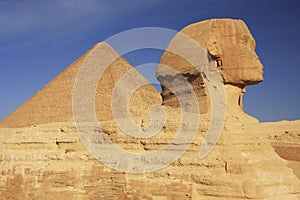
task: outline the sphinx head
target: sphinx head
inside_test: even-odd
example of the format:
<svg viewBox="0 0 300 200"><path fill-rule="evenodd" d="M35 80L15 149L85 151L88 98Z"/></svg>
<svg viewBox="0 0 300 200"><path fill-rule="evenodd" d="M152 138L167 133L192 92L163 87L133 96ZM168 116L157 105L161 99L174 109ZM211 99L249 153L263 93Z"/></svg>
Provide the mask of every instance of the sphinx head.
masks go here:
<svg viewBox="0 0 300 200"><path fill-rule="evenodd" d="M245 91L245 86L256 84L263 81L263 67L255 51L255 41L246 25L242 20L224 19L212 19L190 25L181 30L180 32L188 36L200 44L205 51L210 55L211 62L213 62L222 76L226 91L228 93L227 104L230 105L237 105L240 109L242 106L242 96ZM204 82L198 70L193 67L189 62L174 53L166 51L162 57L159 65L157 69L157 75L158 79L162 84L166 81L174 81L176 77L172 80L172 76L169 75L163 66L166 65L176 70L176 71L184 76L188 76L187 79L192 86L198 98L201 113L205 113L209 111L210 105L210 101L208 92ZM165 105L174 106L179 106L174 95L166 87L162 87L162 95ZM190 53L194 53L192 48L183 44L181 48ZM178 41L173 40L170 44L177 42L178 46Z"/></svg>

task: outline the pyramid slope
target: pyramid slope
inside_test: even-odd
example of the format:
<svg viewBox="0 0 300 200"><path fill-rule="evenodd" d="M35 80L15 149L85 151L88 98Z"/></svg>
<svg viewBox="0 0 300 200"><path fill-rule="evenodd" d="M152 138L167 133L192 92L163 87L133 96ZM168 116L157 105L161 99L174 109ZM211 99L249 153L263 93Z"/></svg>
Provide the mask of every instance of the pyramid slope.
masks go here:
<svg viewBox="0 0 300 200"><path fill-rule="evenodd" d="M42 89L18 108L0 123L0 128L14 128L46 123L61 122L73 122L72 103L72 97L75 80L79 69L82 63L93 50L95 50L96 46L103 43L99 43L89 50L51 81ZM110 98L114 87L119 78L128 71L134 69L124 58L120 57L109 66L98 83L96 99L95 98L96 106L96 113L99 120L112 120L113 118L111 112L111 102ZM141 114L154 103L161 103L161 98L159 93L149 82L149 84L137 90L131 97L131 101L136 102L140 102L129 109L133 117Z"/></svg>

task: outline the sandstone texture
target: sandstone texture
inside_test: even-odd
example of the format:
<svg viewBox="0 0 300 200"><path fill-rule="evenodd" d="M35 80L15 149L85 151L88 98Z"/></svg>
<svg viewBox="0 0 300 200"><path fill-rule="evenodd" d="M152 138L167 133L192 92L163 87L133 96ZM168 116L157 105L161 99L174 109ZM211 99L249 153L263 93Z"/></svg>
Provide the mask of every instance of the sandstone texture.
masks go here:
<svg viewBox="0 0 300 200"><path fill-rule="evenodd" d="M293 168L294 173L300 178L300 120L295 120L297 121L288 121L270 122L262 123L263 129L264 127L264 132L268 135L268 139L270 140L273 147L277 154L282 158L288 161L288 165L292 170Z"/></svg>
<svg viewBox="0 0 300 200"><path fill-rule="evenodd" d="M73 123L56 123L13 129L0 129L1 137L1 178L0 193L1 199L48 199L52 198L61 199L67 198L74 199L199 199L296 199L300 192L299 181L286 160L280 158L273 149L264 130L255 119L246 123L242 117L236 116L228 116L223 132L217 144L211 153L204 159L197 158L209 123L209 117L203 115L202 119L203 125L198 131L196 139L182 157L166 168L151 173L131 174L121 172L108 168L90 155L90 154L82 144ZM170 118L166 123L165 127L156 137L148 139L133 138L123 134L113 122L106 122L102 124L103 129L113 143L126 150L136 152L149 152L162 148L173 137L172 132L178 128L178 120ZM174 114L180 115L180 111L170 110Z"/></svg>
<svg viewBox="0 0 300 200"><path fill-rule="evenodd" d="M220 69L220 73L223 75L224 83L229 83L235 85L239 85L243 86L255 84L263 81L263 67L255 51L256 44L254 39L246 25L242 20L222 19L213 19L196 23L183 28L180 33L184 34L198 42L209 54L214 61L216 66ZM183 73L188 73L192 75L198 72L190 65L192 64L186 62L181 58L169 52L166 52L161 59L161 63L168 65L169 61L171 63L171 67ZM182 46L189 54L193 54L193 50L186 46ZM178 41L175 40L180 39L183 44L182 37L177 38L175 37L169 46ZM160 70L158 67L158 77L160 74Z"/></svg>
<svg viewBox="0 0 300 200"><path fill-rule="evenodd" d="M263 81L263 67L255 51L255 41L246 25L242 20L222 19L212 19L190 25L181 30L180 33L185 35L199 43L204 50L207 51L210 57L221 74L225 84L235 85L241 89L240 104L242 106L242 96L245 86L256 84ZM157 75L158 79L163 85L165 81L175 81L177 77L169 72L169 70L164 66L168 66L175 70L179 73L186 77L193 87L194 90L197 94L201 113L207 113L210 109L210 101L208 92L204 84L203 75L200 76L198 66L193 65L184 58L189 57L196 57L199 55L194 55L197 47L194 45L185 45L190 43L188 39L178 34L171 42L167 50L163 55L160 62L163 66L158 66L157 71ZM162 87L162 94L164 101L164 105L178 106L178 103L167 87ZM187 52L187 56L183 57L174 53L173 49L179 49L178 52Z"/></svg>
<svg viewBox="0 0 300 200"><path fill-rule="evenodd" d="M164 200L203 199L207 200L238 199L279 199L299 199L300 194L299 163L299 135L300 121L263 123L243 112L242 97L247 85L255 84L262 81L262 66L255 52L255 42L244 22L240 20L222 19L213 19L187 26L181 32L195 39L211 56L223 78L226 97L226 115L220 137L210 154L204 158L199 159L199 153L211 124L211 101L208 91L205 76L197 71L189 62L167 51L163 56L157 70L158 79L162 83L168 82L176 86L181 75L186 79L196 94L201 113L195 138L181 157L171 164L157 171L134 174L115 170L98 161L83 144L73 121L72 106L72 93L76 75L85 58L94 53L99 45L103 45L112 55L117 53L106 44L98 44L80 58L1 123L0 134L0 199L135 199ZM176 96L182 95L187 101L189 97L182 85L176 94L168 88L164 87L161 95L149 84L138 89L131 96L128 109L133 120L141 130L152 122L149 117L150 105L161 104L166 114L166 118L160 131L154 136L147 138L129 136L121 129L112 115L111 100L113 89L121 77L133 67L121 57L109 66L104 75L99 81L96 92L96 114L106 138L120 148L133 153L150 153L164 148L182 127L187 128L186 124L182 124L183 113ZM185 41L177 41L176 35L169 47L173 44L183 50L188 49L185 45ZM179 149L185 146L185 141L179 141L174 145ZM176 70L177 75L162 66L167 65ZM165 160L155 160L157 164L165 163ZM95 138L92 142L99 145L99 140ZM105 146L99 146L99 151L104 150ZM193 54L192 50L184 51Z"/></svg>

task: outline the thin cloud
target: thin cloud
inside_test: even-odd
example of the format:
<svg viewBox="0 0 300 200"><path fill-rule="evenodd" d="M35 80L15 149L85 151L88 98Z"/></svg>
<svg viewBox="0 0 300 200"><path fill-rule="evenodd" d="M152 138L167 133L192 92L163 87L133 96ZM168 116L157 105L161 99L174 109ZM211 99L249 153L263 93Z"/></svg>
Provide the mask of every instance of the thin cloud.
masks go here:
<svg viewBox="0 0 300 200"><path fill-rule="evenodd" d="M78 0L73 3L65 3L71 1L31 1L21 2L9 1L1 3L0 16L0 26L4 27L0 33L0 37L6 36L12 36L17 35L24 31L29 31L32 29L36 29L37 27L46 28L54 24L58 27L67 23L72 19L75 20L85 13L93 11L97 11L98 7L88 2L91 2L91 0L83 4L81 0Z"/></svg>
<svg viewBox="0 0 300 200"><path fill-rule="evenodd" d="M69 1L61 0L45 0L43 1L0 1L0 26L3 27L0 32L0 38L17 35L23 32L30 32L31 30L42 29L55 29L66 26L72 26L72 24L84 21L87 22L81 26L88 26L89 22L98 21L108 21L113 18L141 9L148 7L152 5L156 5L159 1L144 2L134 1L125 4L118 1L112 1L80 0Z"/></svg>

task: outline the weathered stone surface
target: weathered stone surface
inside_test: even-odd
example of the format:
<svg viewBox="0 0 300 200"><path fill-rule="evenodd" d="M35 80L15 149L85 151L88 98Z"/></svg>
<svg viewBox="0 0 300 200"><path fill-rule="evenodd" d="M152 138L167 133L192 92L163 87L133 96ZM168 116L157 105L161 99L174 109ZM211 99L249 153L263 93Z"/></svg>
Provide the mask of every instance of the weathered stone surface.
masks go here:
<svg viewBox="0 0 300 200"><path fill-rule="evenodd" d="M0 128L0 199L136 199L163 200L184 199L204 199L208 200L223 199L293 199L297 200L300 194L300 181L294 168L290 169L292 163L286 160L294 157L284 157L271 146L278 142L283 142L285 146L292 141L298 145L299 141L297 135L300 127L298 122L293 122L282 125L282 123L260 124L258 120L244 113L242 109L241 97L245 85L263 80L259 76L251 77L244 69L233 71L234 83L225 81L226 103L226 116L222 133L216 145L207 157L199 159L199 151L212 121L209 114L207 103L201 106L206 106L207 111L200 116L200 125L194 140L184 154L172 164L158 171L136 174L124 173L109 168L94 158L83 145L72 121L70 90L74 83L68 79L74 80L76 72L83 61L79 60L76 66L72 65L14 113L2 122L2 126L22 126L28 124L40 124L18 128ZM102 128L107 138L115 145L127 151L147 153L158 150L166 146L180 129L182 112L176 105L175 99L167 98L163 90L164 104L167 118L158 134L149 138L143 138L133 137L122 132L112 117L109 97L115 84L131 67L124 59L120 58L109 69L105 75L100 81L96 96L101 99L103 104L98 104L97 113ZM239 31L248 33L243 22L234 20L212 20L188 26L185 30L195 26L191 34L198 34L202 31L204 35L210 35L208 26L219 27L215 37L223 45L220 51L217 46L208 48L209 52L215 56L216 60L228 54L229 48L225 48L229 37L231 46L241 40ZM133 93L130 104L131 114L142 128L149 122L148 107L161 101L159 94L151 87L146 86ZM166 53L161 62L172 62L188 80L192 85L199 99L205 98L206 92L202 77L186 65L176 65L182 62L172 55ZM246 47L252 50L254 44L250 38L250 42L242 43ZM34 111L34 105L30 102L41 103L41 107ZM67 94L58 87L62 83L66 86ZM54 108L58 109L54 112L46 102L54 102L59 104L49 104ZM182 148L184 142L178 142L177 147ZM34 114L32 117L23 112L30 112ZM61 104L57 99L62 99L65 104ZM221 62L231 63L224 58ZM225 69L223 75L231 71ZM41 113L48 110L54 113ZM234 37L230 37L234 33L239 33ZM22 120L18 114L24 114ZM206 40L196 37L199 41ZM166 55L176 59L169 59Z"/></svg>
<svg viewBox="0 0 300 200"><path fill-rule="evenodd" d="M13 129L0 129L1 168L0 195L3 200L8 198L17 199L48 198L52 195L58 199L70 198L133 199L143 198L148 199L241 199L296 199L300 191L299 180L287 166L287 162L281 159L272 148L266 134L257 121L245 122L243 118L231 115L227 118L223 132L217 144L209 156L203 159L198 158L199 151L209 124L209 116L202 116L201 121L204 122L191 146L181 158L170 166L158 171L142 174L126 174L108 168L92 157L82 144L72 123L58 123ZM107 122L101 125L112 142L125 150L136 152L149 152L160 149L171 140L172 132L178 129L178 123L172 124L171 120L166 123L166 127L154 138L144 139L134 138L124 135L113 122ZM172 114L179 113L173 110Z"/></svg>
<svg viewBox="0 0 300 200"><path fill-rule="evenodd" d="M193 24L186 27L181 30L180 33L184 34L198 42L210 55L215 62L220 71L223 76L225 85L227 83L235 85L240 85L244 86L258 83L263 80L263 67L255 51L255 41L246 25L242 20L224 19L212 19ZM197 74L197 72L193 66L189 63L169 52L165 52L160 62L171 67L182 73ZM183 46L191 55L193 53L193 49L189 49L189 47ZM171 41L171 44L177 42L175 36L175 40ZM160 72L158 68L158 77ZM182 40L182 37L178 38Z"/></svg>
<svg viewBox="0 0 300 200"><path fill-rule="evenodd" d="M276 153L282 158L288 161L288 167L290 167L296 175L300 178L300 120L295 120L297 121L288 121L272 122L268 122L262 123L262 125L264 129L264 131L267 135Z"/></svg>
<svg viewBox="0 0 300 200"><path fill-rule="evenodd" d="M205 113L209 111L210 107L210 101L208 92L202 75L199 74L199 69L202 66L195 66L194 63L190 63L186 58L196 57L202 56L199 51L197 46L189 44L190 39L184 38L181 34L185 35L199 43L204 50L209 54L222 76L225 84L230 84L241 88L240 96L237 100L242 106L242 96L245 86L256 84L263 81L263 67L255 51L255 41L246 25L242 20L222 19L213 19L196 23L183 28L177 36L171 42L167 50L163 55L160 61L160 65L157 69L157 75L158 79L161 83L174 81L178 78L168 70L165 66L168 66L184 76L192 86L197 95L201 113ZM164 105L179 106L177 99L168 88L163 87L162 95L164 100ZM174 54L174 49L178 52L187 52L188 56L183 53L180 55Z"/></svg>

